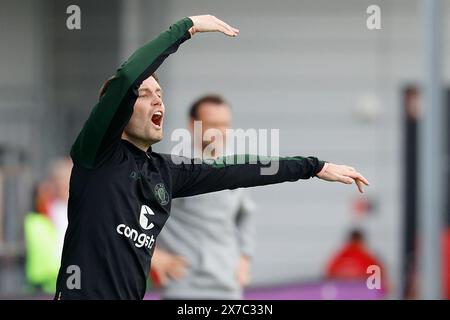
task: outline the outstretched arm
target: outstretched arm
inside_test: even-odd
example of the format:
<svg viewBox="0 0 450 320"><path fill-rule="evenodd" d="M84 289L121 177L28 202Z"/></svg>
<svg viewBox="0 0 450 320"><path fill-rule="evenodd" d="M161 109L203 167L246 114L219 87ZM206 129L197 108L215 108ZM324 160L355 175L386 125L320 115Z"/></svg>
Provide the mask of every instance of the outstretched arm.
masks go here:
<svg viewBox="0 0 450 320"><path fill-rule="evenodd" d="M173 198L190 196L223 190L274 184L302 179L308 179L315 176L327 181L336 181L348 184L356 182L361 193L363 184L368 185L368 181L358 172L351 167L324 162L314 157L276 157L263 159L247 155L238 155L220 158L210 161L201 161L167 154L167 163L171 169L173 189ZM276 170L268 170L264 175L263 171L272 168Z"/></svg>
<svg viewBox="0 0 450 320"><path fill-rule="evenodd" d="M107 83L106 90L92 110L89 117L71 149L71 156L75 164L88 168L95 167L98 162L107 155L116 142L120 141L121 135L132 114L134 105L138 97L138 90L142 81L152 75L169 55L177 51L179 46L197 32L211 32L218 31L230 36L236 36L238 31L213 16L206 15L185 18L175 23L166 31L139 49L118 69L116 73Z"/></svg>

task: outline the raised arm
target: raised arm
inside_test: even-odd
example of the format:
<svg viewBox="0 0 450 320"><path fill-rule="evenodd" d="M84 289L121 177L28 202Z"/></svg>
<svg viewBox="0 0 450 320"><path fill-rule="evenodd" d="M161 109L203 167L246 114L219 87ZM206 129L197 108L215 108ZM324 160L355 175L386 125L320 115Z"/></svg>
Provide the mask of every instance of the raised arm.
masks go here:
<svg viewBox="0 0 450 320"><path fill-rule="evenodd" d="M139 49L119 68L114 76L107 82L107 86L99 101L94 107L71 149L71 156L75 164L88 168L94 167L120 139L121 135L133 112L133 107L138 97L138 89L143 80L151 76L169 55L177 51L179 46L197 32L221 32L229 36L236 36L239 31L213 16L209 15L187 17L175 23L166 31Z"/></svg>
<svg viewBox="0 0 450 320"><path fill-rule="evenodd" d="M175 52L181 44L192 36L188 31L193 25L192 19L184 18L174 24L166 31L139 49L118 69L116 73L108 82L106 90L92 110L89 116L71 149L71 156L76 164L89 168L94 167L99 159L115 142L119 141L123 130L131 116L134 104L138 96L137 90L141 82L154 73L168 55Z"/></svg>

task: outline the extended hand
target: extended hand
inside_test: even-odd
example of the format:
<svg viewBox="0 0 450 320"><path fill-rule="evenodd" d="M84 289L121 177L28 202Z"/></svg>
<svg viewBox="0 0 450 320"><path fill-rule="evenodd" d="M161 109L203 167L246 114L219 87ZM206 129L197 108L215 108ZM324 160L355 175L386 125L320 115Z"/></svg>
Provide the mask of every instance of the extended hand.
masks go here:
<svg viewBox="0 0 450 320"><path fill-rule="evenodd" d="M196 32L221 32L229 36L233 37L238 36L239 30L230 26L224 22L212 15L201 15L197 16L193 16L189 17L193 22L193 27L190 28L189 31L192 37Z"/></svg>
<svg viewBox="0 0 450 320"><path fill-rule="evenodd" d="M338 165L330 163L326 163L324 169L316 175L321 179L328 181L335 181L347 184L352 184L354 180L360 192L363 193L363 185L369 185L368 180L364 177L352 167L344 165Z"/></svg>

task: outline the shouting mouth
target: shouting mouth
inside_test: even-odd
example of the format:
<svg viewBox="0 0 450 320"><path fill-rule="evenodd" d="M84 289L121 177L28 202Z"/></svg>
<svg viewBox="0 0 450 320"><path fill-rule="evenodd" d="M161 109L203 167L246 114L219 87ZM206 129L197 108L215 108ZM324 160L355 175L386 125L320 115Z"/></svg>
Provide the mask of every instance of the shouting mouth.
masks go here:
<svg viewBox="0 0 450 320"><path fill-rule="evenodd" d="M156 111L153 115L152 114L151 121L156 128L160 129L163 126L161 126L163 118L163 114L162 111Z"/></svg>

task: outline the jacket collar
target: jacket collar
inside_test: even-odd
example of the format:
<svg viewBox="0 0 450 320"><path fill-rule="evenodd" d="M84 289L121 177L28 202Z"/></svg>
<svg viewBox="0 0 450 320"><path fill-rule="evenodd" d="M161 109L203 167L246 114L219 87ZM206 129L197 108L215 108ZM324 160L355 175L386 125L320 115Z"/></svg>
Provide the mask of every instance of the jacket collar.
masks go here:
<svg viewBox="0 0 450 320"><path fill-rule="evenodd" d="M152 152L152 148L151 146L146 150L148 151L144 151L139 148L132 143L127 140L123 139L121 139L122 143L126 146L128 150L134 154L134 155L142 157L150 157Z"/></svg>

